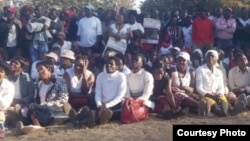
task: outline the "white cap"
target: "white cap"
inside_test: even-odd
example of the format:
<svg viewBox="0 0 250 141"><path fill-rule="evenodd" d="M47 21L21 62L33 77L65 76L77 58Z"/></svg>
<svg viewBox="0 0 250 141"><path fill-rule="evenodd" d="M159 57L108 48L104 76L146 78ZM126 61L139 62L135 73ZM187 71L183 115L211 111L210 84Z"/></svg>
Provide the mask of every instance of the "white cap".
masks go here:
<svg viewBox="0 0 250 141"><path fill-rule="evenodd" d="M186 52L180 52L178 56L177 57L177 58L181 57L185 59L186 60L190 61L190 55Z"/></svg>
<svg viewBox="0 0 250 141"><path fill-rule="evenodd" d="M75 60L75 53L73 51L69 50L63 50L60 55L60 57L69 58L67 59Z"/></svg>
<svg viewBox="0 0 250 141"><path fill-rule="evenodd" d="M53 52L49 52L49 53L45 55L45 56L53 58L57 63L58 60L58 55L57 54Z"/></svg>

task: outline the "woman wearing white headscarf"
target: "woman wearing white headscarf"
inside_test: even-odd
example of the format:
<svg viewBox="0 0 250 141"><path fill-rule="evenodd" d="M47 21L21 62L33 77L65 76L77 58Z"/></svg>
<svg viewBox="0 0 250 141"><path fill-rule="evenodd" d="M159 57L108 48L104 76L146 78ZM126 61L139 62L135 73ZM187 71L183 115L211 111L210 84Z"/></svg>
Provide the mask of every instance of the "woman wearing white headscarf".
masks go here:
<svg viewBox="0 0 250 141"><path fill-rule="evenodd" d="M223 75L221 71L215 66L217 66L218 56L218 52L215 50L208 50L205 55L205 64L196 69L196 89L198 93L202 96L202 99L199 103L199 114L204 116L211 111L212 112L216 114L221 116L225 116L227 110L221 108L220 109L218 105L222 103L226 105L228 105L228 104L224 91L224 86ZM227 107L229 106L225 106L223 107Z"/></svg>

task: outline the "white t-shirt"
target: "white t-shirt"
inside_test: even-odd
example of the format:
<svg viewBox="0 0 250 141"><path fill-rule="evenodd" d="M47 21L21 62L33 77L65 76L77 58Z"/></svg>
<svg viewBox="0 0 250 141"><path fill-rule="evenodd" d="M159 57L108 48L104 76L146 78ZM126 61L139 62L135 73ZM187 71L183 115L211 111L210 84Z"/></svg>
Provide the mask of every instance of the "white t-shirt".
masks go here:
<svg viewBox="0 0 250 141"><path fill-rule="evenodd" d="M135 22L132 26L130 23L130 27L131 31L138 30L139 30L143 33L144 33L144 29L140 23Z"/></svg>
<svg viewBox="0 0 250 141"><path fill-rule="evenodd" d="M14 25L12 25L11 29L9 31L7 43L7 47L15 47L17 45L16 38L16 26Z"/></svg>
<svg viewBox="0 0 250 141"><path fill-rule="evenodd" d="M52 45L52 49L54 47L60 47L62 53L64 50L71 50L72 43L69 41L64 41L64 44L62 46L57 43L55 43Z"/></svg>
<svg viewBox="0 0 250 141"><path fill-rule="evenodd" d="M125 25L119 30L117 29L115 24L112 24L110 27L112 31L113 34L124 35L128 34L130 27L131 26L127 24L123 24Z"/></svg>
<svg viewBox="0 0 250 141"><path fill-rule="evenodd" d="M81 91L82 81L83 77L79 77L81 78L79 80L78 78L75 74L74 72L74 68L73 68L69 70L68 73L71 79L71 91L73 92L80 93ZM87 81L92 73L91 71L87 70L86 69L85 76L85 78Z"/></svg>
<svg viewBox="0 0 250 141"><path fill-rule="evenodd" d="M40 103L41 105L46 104L46 95L49 89L53 84L52 83L46 84L44 84L43 81L39 90Z"/></svg>
<svg viewBox="0 0 250 141"><path fill-rule="evenodd" d="M183 34L185 43L185 47L191 48L192 46L192 25L188 26L190 27L182 27Z"/></svg>
<svg viewBox="0 0 250 141"><path fill-rule="evenodd" d="M87 17L82 18L79 22L77 35L81 37L80 38L81 46L86 47L90 47L94 45L96 41L98 35L102 35L102 26L100 21L97 17L93 16L89 18Z"/></svg>

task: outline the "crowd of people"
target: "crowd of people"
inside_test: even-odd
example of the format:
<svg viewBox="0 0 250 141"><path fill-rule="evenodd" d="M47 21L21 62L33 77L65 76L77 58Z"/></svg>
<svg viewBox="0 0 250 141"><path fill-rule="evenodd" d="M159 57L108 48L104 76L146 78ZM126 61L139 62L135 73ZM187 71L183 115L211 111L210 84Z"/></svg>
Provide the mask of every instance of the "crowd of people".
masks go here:
<svg viewBox="0 0 250 141"><path fill-rule="evenodd" d="M210 12L203 7L198 7L193 15L186 11L180 16L178 11L162 13L159 17L159 12L153 9L139 14L133 10L127 10L123 6L117 11L111 9L95 8L90 3L79 9L74 7L61 10L52 7L48 9L38 5L34 7L25 4L19 11L14 7L8 6L3 7L2 17L0 18L0 122L2 127L1 135L3 135L6 126L15 127L22 133L28 133L38 130L44 130L43 126L48 126L57 118L63 115L69 118L74 128L80 128L84 126L91 128L97 125L106 124L110 119L119 118L125 97L131 97L135 99L142 100L148 111L159 114L159 118L170 119L190 113L201 116L235 116L250 107L250 65L248 61L250 57L250 11L246 8L242 8L238 16L233 16L233 9L229 7L218 9ZM161 27L159 31L159 42L155 44L140 42L145 32L143 24L143 18L151 18L161 21ZM106 44L111 36L118 42L124 40L127 44L126 52L122 54L118 51L105 49Z"/></svg>

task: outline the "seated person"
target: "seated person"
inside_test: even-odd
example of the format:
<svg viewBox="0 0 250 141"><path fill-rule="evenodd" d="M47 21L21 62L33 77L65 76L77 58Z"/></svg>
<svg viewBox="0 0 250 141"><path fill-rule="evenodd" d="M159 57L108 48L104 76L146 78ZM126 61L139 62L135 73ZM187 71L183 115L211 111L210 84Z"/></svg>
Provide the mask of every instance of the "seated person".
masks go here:
<svg viewBox="0 0 250 141"><path fill-rule="evenodd" d="M123 54L119 53L118 53L115 55L119 60L118 70L126 75L127 75L132 72L131 71L126 65L125 58L125 56Z"/></svg>
<svg viewBox="0 0 250 141"><path fill-rule="evenodd" d="M116 65L120 62L119 61L116 57L108 57L106 60L106 71L102 72L98 75L96 80L95 95L92 95L93 100L95 101L95 105L91 105L91 110L87 108L86 108L79 113L73 112L75 113L70 115L71 117L75 117L75 122L73 122L73 124L76 128L78 126L77 122L81 121L85 122L83 124L90 128L92 128L97 124L105 124L110 120L112 116L116 117L118 115L113 115L113 113L117 113L119 116L119 111L121 110L121 106L124 95L125 97L127 87L125 74L122 73L118 71L118 66Z"/></svg>
<svg viewBox="0 0 250 141"><path fill-rule="evenodd" d="M218 53L216 50L208 50L205 55L205 64L201 66L196 69L196 87L198 94L202 96L202 98L199 102L199 115L204 116L211 112L210 111L217 115L221 116L225 116L228 114L224 111L228 111L225 109L220 108L223 107L228 107L228 101L225 95L224 88L224 84L223 75L221 71L217 68L217 62L219 58ZM221 107L218 105L227 105L227 106L221 106Z"/></svg>
<svg viewBox="0 0 250 141"><path fill-rule="evenodd" d="M176 104L172 93L170 88L169 80L170 78L167 72L165 72L165 66L163 61L159 60L158 60L153 64L152 71L153 69L152 73L154 78L154 85L153 94L150 98L151 101L155 102L155 108L154 112L159 113L165 119L169 119L173 117L174 116L174 112L176 112Z"/></svg>
<svg viewBox="0 0 250 141"><path fill-rule="evenodd" d="M56 68L54 72L55 76L59 78L63 78L64 73L73 68L74 64L73 61L74 63L75 57L75 53L73 51L69 50L65 50L61 52L60 57L60 63Z"/></svg>
<svg viewBox="0 0 250 141"><path fill-rule="evenodd" d="M176 67L172 68L171 73L171 78L169 83L171 84L171 88L175 101L176 105L182 107L180 108L185 108L185 107L189 108L189 111L196 114L198 113L198 101L192 98L193 96L194 89L195 73L192 69L190 69L188 65L189 65L190 57L188 53L186 52L180 52L180 53L177 57L177 62Z"/></svg>
<svg viewBox="0 0 250 141"><path fill-rule="evenodd" d="M88 98L92 91L95 78L94 74L89 70L88 71L88 67L89 61L87 56L80 56L76 58L74 67L64 74L64 78L66 81L69 94L69 102L74 109L80 109L78 108L85 106L83 105L88 105Z"/></svg>
<svg viewBox="0 0 250 141"><path fill-rule="evenodd" d="M129 96L135 99L143 100L145 105L146 105L152 109L156 108L155 107L155 105L153 102L149 101L149 99L153 93L154 83L154 79L151 73L145 71L143 67L146 65L146 59L144 55L139 53L139 54L134 55L132 61L133 59L133 65L132 72L128 75L127 76L127 86L128 84L127 96Z"/></svg>
<svg viewBox="0 0 250 141"><path fill-rule="evenodd" d="M10 106L13 100L15 92L15 88L13 84L7 79L6 78L10 72L10 66L4 61L0 61L0 123L3 128L6 119L5 115L6 111ZM5 129L0 129L1 130L0 132L3 133Z"/></svg>
<svg viewBox="0 0 250 141"><path fill-rule="evenodd" d="M250 81L249 82L250 74L250 68L248 65L248 60L246 56L242 53L238 53L240 54L237 54L235 59L237 66L233 67L229 72L229 81L228 79L229 86L229 90L234 93L232 94L235 95L231 97L238 97L238 98L242 97L245 102L243 103L249 105L250 103L246 103L246 99L249 99L248 101L250 101ZM241 112L245 107L247 105L243 105L244 108L237 107L236 109L239 109L234 114ZM231 104L235 105L235 100L231 101L230 100Z"/></svg>
<svg viewBox="0 0 250 141"><path fill-rule="evenodd" d="M33 103L34 97L34 83L29 74L22 71L25 66L26 68L25 59L19 56L17 56L13 58L10 63L10 70L11 70L10 74L8 78L10 82L14 85L15 89L14 99L13 100L10 107L8 109L7 119L10 124L14 124L19 120L26 119L21 117L27 117L27 115L21 115L21 110L22 108L26 109L30 103ZM28 121L26 121L27 123L28 125Z"/></svg>
<svg viewBox="0 0 250 141"><path fill-rule="evenodd" d="M31 119L33 125L42 126L46 126L50 124L57 115L62 115L60 114L65 113L67 116L69 112L65 107L68 101L68 95L67 86L65 80L61 78L55 78L53 75L53 71L54 67L50 61L42 61L37 63L37 70L39 75L40 81L36 84L35 95L35 103L31 103L29 106L29 114L28 114ZM21 122L18 122L16 126L20 128L22 124ZM36 129L35 127L34 130Z"/></svg>

